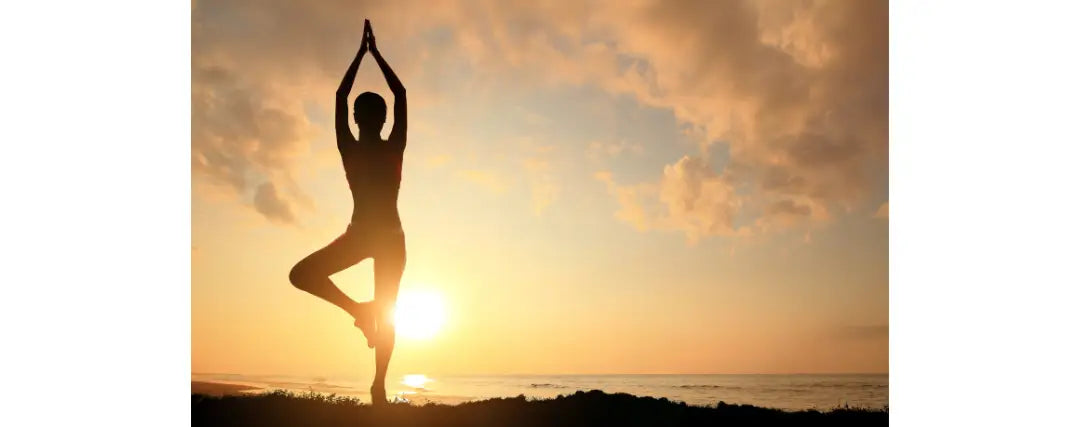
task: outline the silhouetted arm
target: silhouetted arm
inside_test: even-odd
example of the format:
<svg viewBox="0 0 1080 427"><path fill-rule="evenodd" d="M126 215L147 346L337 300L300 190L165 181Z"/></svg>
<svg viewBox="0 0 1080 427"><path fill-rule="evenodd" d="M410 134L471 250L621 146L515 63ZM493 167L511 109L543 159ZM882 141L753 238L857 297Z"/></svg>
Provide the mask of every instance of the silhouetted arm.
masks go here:
<svg viewBox="0 0 1080 427"><path fill-rule="evenodd" d="M351 91L359 65L363 56L368 51L367 39L365 38L362 42L361 46L356 56L350 65L345 74L336 93L335 112L335 125L338 143L340 150L343 139L350 140L354 139L349 126L348 113L348 97Z"/></svg>
<svg viewBox="0 0 1080 427"><path fill-rule="evenodd" d="M394 124L390 134L389 141L399 143L404 146L406 141L407 123L407 107L406 92L405 88L394 72L384 59L378 49L376 44L374 35L372 30L368 27L368 36L367 40L373 56L380 68L394 96Z"/></svg>

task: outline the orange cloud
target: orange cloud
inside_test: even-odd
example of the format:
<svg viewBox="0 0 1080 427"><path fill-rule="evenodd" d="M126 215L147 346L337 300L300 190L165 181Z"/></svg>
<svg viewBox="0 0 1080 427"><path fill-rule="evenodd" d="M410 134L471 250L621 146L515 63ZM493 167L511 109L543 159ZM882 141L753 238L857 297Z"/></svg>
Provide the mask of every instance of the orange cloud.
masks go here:
<svg viewBox="0 0 1080 427"><path fill-rule="evenodd" d="M652 213L647 213L645 208L642 204L641 199L655 193L655 189L647 184L639 186L621 186L616 184L611 173L606 170L593 174L596 179L605 183L610 194L614 195L620 207L615 213L615 217L634 226L640 231L645 231L655 227L656 215Z"/></svg>
<svg viewBox="0 0 1080 427"><path fill-rule="evenodd" d="M266 182L259 186L254 197L254 206L257 211L272 220L285 223L293 223L295 220L292 207L284 200L281 197L272 183Z"/></svg>
<svg viewBox="0 0 1080 427"><path fill-rule="evenodd" d="M663 203L669 212L662 228L684 230L690 238L728 233L732 217L764 218L764 223L791 224L791 211L768 207L798 201L815 209L809 220L828 219L830 210L849 207L884 178L865 172L887 170L887 3L854 1L804 2L694 2L630 1L576 4L563 7L526 5L463 8L459 30L470 43L467 51L480 68L519 78L524 84L565 85L594 84L614 94L632 94L642 105L670 109L699 141L702 158L707 158L718 143L726 144L731 161L711 174L685 159L666 166L659 185L668 189L649 196L640 191L621 193L621 202ZM729 188L747 188L738 206L723 206ZM651 223L631 215L636 225Z"/></svg>
<svg viewBox="0 0 1080 427"><path fill-rule="evenodd" d="M256 189L256 183L277 180L283 184L291 183L288 173L293 162L306 148L305 140L312 133L306 116L287 105L277 104L271 91L251 86L236 74L226 69L211 66L194 68L192 72L192 171L194 177L231 190L239 197L254 197L252 203L259 212L276 221L294 222L289 200L275 190L271 181ZM296 194L297 199L306 198L301 194Z"/></svg>
<svg viewBox="0 0 1080 427"><path fill-rule="evenodd" d="M406 82L424 76L454 58L467 60L469 73L455 85L479 89L497 82L515 87L594 86L614 95L631 95L640 105L670 110L699 146L697 150L658 170L660 181L628 185L611 182L621 207L617 215L641 228L681 231L691 238L733 233L735 217L749 223L789 227L829 218L831 212L848 208L887 179L888 13L886 2L850 0L795 2L779 1L739 2L634 0L605 2L525 3L488 0L438 2L404 1L393 3L336 0L316 2L275 2L239 1L196 5L193 11L193 173L252 194L254 182L285 180L293 174L296 153L304 152L313 137L304 114L304 102L325 103L359 40L358 26L365 17L373 19L385 43L411 43L418 55L395 54L395 67ZM440 98L441 84L409 88L417 101ZM536 186L536 206L544 206L554 193L544 184ZM421 37L439 29L449 30L446 39L434 43ZM245 118L263 125L243 127L217 117ZM793 215L786 202L811 208L811 215ZM725 147L725 162L710 162L719 145ZM220 110L198 117L200 109L214 101ZM620 151L624 148L600 147L597 151ZM212 79L215 72L230 78ZM288 203L294 193L281 196Z"/></svg>

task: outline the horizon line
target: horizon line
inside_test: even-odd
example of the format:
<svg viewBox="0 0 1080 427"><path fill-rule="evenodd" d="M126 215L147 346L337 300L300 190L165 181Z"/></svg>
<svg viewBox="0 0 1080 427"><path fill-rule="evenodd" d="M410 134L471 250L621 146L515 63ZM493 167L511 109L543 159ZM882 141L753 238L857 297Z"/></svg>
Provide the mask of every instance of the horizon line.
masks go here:
<svg viewBox="0 0 1080 427"><path fill-rule="evenodd" d="M811 373L807 372L785 373L714 373L579 373L565 374L517 373L471 373L467 374L457 373L422 373L422 375L449 376L677 376L708 375L808 375L889 375L889 372L833 372ZM305 375L272 373L247 374L220 372L194 372L190 375L222 375L255 376L316 377L333 376L336 374L309 374Z"/></svg>

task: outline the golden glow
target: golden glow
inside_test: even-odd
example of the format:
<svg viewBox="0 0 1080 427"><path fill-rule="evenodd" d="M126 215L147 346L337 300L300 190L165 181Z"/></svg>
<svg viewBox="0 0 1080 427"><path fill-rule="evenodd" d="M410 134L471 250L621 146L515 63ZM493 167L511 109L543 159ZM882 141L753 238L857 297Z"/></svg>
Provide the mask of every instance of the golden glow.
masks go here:
<svg viewBox="0 0 1080 427"><path fill-rule="evenodd" d="M431 379L422 374L408 374L410 375L405 375L402 381L402 384L417 389L423 389L427 383L432 381Z"/></svg>
<svg viewBox="0 0 1080 427"><path fill-rule="evenodd" d="M735 38L709 29L713 19L691 19L684 5L589 1L586 12L604 18L566 24L566 16L580 12L578 6L536 7L523 1L489 9L481 3L453 12L412 1L378 8L355 2L312 2L292 31L252 35L301 8L268 2L222 2L192 7L191 98L191 248L191 371L298 376L373 375L373 353L347 313L290 283L289 271L297 262L342 235L354 206L336 144L332 97L360 43L363 17L373 18L388 60L409 91L409 129L398 203L408 256L401 280L398 341L386 378L392 390L407 373L433 373L437 389L444 375L889 372L889 170L888 66L888 20L882 2L853 2L821 8L797 2L713 2L690 14L748 20ZM370 258L333 275L330 279L357 302L374 299L374 263ZM393 128L393 96L377 64L365 56L349 99L367 90L380 94L389 106L382 136ZM498 30L524 15L540 38ZM436 309L411 301L410 291L437 290ZM833 37L836 27L867 33L854 37ZM819 70L801 62L827 61ZM641 17L648 17L649 31L640 31ZM268 190L255 206L253 193Z"/></svg>
<svg viewBox="0 0 1080 427"><path fill-rule="evenodd" d="M441 294L431 291L410 291L406 290L399 295L396 306L394 319L398 336L403 338L420 340L432 338L442 328L446 316L444 299Z"/></svg>

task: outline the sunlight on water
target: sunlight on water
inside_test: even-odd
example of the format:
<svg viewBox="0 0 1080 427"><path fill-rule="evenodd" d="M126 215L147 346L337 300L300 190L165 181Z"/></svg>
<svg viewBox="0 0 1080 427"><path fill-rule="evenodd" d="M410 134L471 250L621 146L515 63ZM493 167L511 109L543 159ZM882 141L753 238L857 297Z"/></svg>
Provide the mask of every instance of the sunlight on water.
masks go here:
<svg viewBox="0 0 1080 427"><path fill-rule="evenodd" d="M429 378L422 374L410 374L403 377L402 384L417 389L424 389L426 384L433 381L433 380Z"/></svg>

